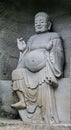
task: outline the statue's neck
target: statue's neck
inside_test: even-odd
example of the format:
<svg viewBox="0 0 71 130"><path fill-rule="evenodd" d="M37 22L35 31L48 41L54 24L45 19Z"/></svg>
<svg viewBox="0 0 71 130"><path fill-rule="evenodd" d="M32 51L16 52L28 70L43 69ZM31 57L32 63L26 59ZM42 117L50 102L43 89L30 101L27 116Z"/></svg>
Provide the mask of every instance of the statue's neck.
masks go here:
<svg viewBox="0 0 71 130"><path fill-rule="evenodd" d="M35 33L38 34L49 33L49 32L50 31L46 30L42 32L40 31Z"/></svg>

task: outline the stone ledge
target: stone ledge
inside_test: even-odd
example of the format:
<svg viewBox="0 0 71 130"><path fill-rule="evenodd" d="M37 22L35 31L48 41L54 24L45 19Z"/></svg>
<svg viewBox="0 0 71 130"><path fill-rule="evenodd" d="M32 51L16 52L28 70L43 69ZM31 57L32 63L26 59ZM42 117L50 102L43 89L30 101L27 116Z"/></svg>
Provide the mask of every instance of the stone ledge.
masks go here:
<svg viewBox="0 0 71 130"><path fill-rule="evenodd" d="M34 124L30 123L27 123L27 124L20 120L14 120L4 119L0 119L0 130L71 130L71 124L56 124L48 126L47 124L40 124L38 123L39 124L33 123Z"/></svg>

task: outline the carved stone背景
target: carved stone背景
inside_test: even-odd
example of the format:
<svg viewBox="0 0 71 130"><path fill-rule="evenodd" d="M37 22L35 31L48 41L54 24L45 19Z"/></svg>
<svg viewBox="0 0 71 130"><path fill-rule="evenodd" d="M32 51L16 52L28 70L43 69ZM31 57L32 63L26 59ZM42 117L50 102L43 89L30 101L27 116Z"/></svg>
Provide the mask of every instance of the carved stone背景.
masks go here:
<svg viewBox="0 0 71 130"><path fill-rule="evenodd" d="M59 120L59 116L57 110L55 95L55 89L57 88L58 84L58 79L62 76L63 70L64 58L62 44L60 37L58 34L59 33L51 32L50 31L51 27L51 23L49 17L46 13L42 12L39 13L35 15L35 30L36 34L30 37L26 44L23 39L24 38L17 39L18 48L20 51L20 56L19 61L17 67L12 73L13 89L16 93L19 99L19 102L16 103L11 105L12 107L17 109L23 121L30 122L32 122L32 120L35 122L39 121L39 123L42 122L44 122L48 124L60 123Z"/></svg>

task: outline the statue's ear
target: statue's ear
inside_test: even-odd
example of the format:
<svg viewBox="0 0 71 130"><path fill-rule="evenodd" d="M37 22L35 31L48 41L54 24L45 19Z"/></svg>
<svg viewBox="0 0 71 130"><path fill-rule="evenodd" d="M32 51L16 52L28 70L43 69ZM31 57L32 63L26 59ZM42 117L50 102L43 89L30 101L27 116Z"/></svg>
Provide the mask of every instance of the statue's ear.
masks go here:
<svg viewBox="0 0 71 130"><path fill-rule="evenodd" d="M19 41L18 37L17 40L17 46L19 42Z"/></svg>
<svg viewBox="0 0 71 130"><path fill-rule="evenodd" d="M20 47L20 42L18 38L17 39L17 44L18 50Z"/></svg>
<svg viewBox="0 0 71 130"><path fill-rule="evenodd" d="M50 30L52 25L52 24L49 20L48 25L48 30Z"/></svg>

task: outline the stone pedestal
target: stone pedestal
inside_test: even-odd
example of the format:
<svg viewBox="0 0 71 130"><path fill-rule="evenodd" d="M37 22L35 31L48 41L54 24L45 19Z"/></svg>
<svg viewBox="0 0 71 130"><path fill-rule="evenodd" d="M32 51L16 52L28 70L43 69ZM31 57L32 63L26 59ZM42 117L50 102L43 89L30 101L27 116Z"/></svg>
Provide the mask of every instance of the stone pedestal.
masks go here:
<svg viewBox="0 0 71 130"><path fill-rule="evenodd" d="M48 126L48 125L44 124L40 124L38 123L39 124L33 123L35 124L29 123L27 123L27 124L19 120L9 120L5 119L7 120L3 119L0 119L0 130L71 130L71 124L56 124Z"/></svg>

